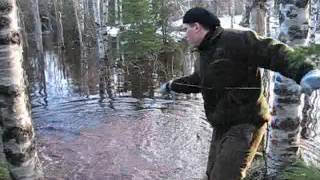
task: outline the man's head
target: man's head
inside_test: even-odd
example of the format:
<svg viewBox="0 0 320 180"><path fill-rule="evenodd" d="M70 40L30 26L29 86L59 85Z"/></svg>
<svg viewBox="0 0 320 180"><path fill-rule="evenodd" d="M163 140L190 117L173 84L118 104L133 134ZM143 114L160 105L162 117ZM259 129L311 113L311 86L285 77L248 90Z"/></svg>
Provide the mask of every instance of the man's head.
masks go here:
<svg viewBox="0 0 320 180"><path fill-rule="evenodd" d="M186 36L188 43L195 47L199 46L206 34L210 31L214 31L216 27L216 26L220 26L220 22L218 18L213 14L207 10L203 8L197 7L191 9L186 12L183 18L183 22L186 29Z"/></svg>

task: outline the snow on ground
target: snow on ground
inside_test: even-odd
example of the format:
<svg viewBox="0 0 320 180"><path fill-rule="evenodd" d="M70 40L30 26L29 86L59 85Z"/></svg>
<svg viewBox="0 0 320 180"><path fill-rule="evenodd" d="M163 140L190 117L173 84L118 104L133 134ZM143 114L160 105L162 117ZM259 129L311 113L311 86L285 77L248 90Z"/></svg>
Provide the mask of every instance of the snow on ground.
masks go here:
<svg viewBox="0 0 320 180"><path fill-rule="evenodd" d="M224 17L219 17L221 25L224 28L231 28L231 16L222 16ZM249 28L243 27L238 24L240 23L242 16L240 15L236 15L238 16L234 16L233 30L234 29L245 30L249 30Z"/></svg>

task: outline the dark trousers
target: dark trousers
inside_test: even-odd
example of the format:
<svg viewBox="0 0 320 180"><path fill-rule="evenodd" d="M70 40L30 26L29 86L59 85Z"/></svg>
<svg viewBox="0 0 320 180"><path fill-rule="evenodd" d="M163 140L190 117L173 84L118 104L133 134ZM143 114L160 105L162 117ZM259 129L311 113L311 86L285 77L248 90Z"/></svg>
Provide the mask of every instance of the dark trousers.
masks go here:
<svg viewBox="0 0 320 180"><path fill-rule="evenodd" d="M209 180L236 180L243 179L246 175L247 170L250 166L256 152L265 132L267 127L267 123L265 123L260 126L249 124L241 124L233 126L225 132L221 133L218 128L214 130L212 138L208 161L207 170L207 175Z"/></svg>

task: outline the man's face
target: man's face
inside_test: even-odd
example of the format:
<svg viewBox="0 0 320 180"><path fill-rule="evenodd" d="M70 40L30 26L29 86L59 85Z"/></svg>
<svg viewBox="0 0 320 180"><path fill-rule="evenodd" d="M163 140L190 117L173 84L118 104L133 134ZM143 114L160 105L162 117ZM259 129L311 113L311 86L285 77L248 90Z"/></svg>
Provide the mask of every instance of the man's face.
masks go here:
<svg viewBox="0 0 320 180"><path fill-rule="evenodd" d="M197 23L194 23L190 24L184 24L184 29L186 32L186 39L188 43L192 46L196 47L199 46L202 40L202 37L200 35L200 28L201 28L199 24Z"/></svg>

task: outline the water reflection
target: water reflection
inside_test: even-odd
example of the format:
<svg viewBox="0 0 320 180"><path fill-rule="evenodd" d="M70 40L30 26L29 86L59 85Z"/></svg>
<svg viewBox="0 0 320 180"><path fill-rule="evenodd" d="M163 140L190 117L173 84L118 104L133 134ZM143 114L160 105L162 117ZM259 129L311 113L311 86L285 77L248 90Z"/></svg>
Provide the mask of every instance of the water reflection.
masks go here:
<svg viewBox="0 0 320 180"><path fill-rule="evenodd" d="M155 88L159 86L161 80L168 79L166 72L177 72L168 66L170 70L159 69L158 61L149 61L141 59L125 63L117 59L98 61L95 48L77 49L79 48L62 49L55 46L49 35L44 46L44 51L41 55L28 51L25 65L29 79L32 108L32 114L39 141L40 156L44 164L44 168L48 178L61 178L76 179L80 177L91 179L128 175L132 178L138 177L145 179L179 179L189 177L199 177L204 172L211 130L209 126L203 119L204 115L201 100L196 96L182 96L172 95L165 98L155 92ZM100 161L100 165L107 168L99 168L97 162L100 158L110 155L109 159ZM130 162L125 162L115 157L127 156ZM99 142L88 140L88 134L92 137L98 137ZM171 57L169 63L173 65ZM128 145L130 151L125 150ZM127 137L137 137L133 139ZM86 148L90 146L90 151ZM115 163L120 165L115 167ZM100 148L103 152L98 151Z"/></svg>

